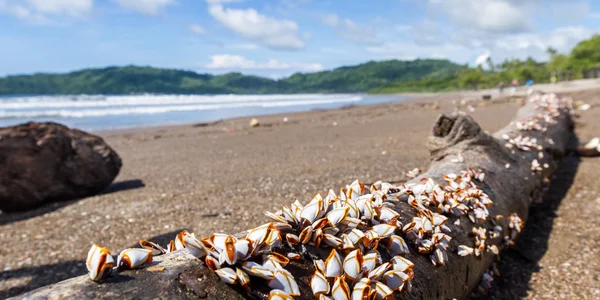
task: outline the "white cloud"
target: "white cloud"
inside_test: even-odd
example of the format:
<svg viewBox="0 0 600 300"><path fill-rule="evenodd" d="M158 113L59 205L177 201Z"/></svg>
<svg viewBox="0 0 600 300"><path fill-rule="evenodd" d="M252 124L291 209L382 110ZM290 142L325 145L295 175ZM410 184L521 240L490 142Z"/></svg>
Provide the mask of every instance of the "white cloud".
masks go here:
<svg viewBox="0 0 600 300"><path fill-rule="evenodd" d="M528 11L532 10L531 2L518 0L488 0L484 1L478 0L455 0L437 1L429 0L431 8L447 15L453 23L462 27L494 33L514 33L528 31L531 27L530 21L532 18Z"/></svg>
<svg viewBox="0 0 600 300"><path fill-rule="evenodd" d="M330 26L335 29L337 35L344 39L354 42L358 44L367 45L376 45L381 44L374 29L367 25L362 24L358 24L348 18L344 19L340 19L337 15L333 14L329 14L322 17L321 21L325 24Z"/></svg>
<svg viewBox="0 0 600 300"><path fill-rule="evenodd" d="M336 14L329 14L322 17L322 22L327 25L334 27L338 25L340 20Z"/></svg>
<svg viewBox="0 0 600 300"><path fill-rule="evenodd" d="M226 45L225 47L229 49L237 49L250 50L254 50L258 49L258 45L250 43L245 43L243 44L234 44Z"/></svg>
<svg viewBox="0 0 600 300"><path fill-rule="evenodd" d="M221 5L212 3L209 6L209 13L218 21L231 30L239 34L245 38L261 44L273 49L284 49L293 50L305 47L305 41L299 37L299 31L296 23L289 20L279 20L260 14L254 9L237 9L225 8Z"/></svg>
<svg viewBox="0 0 600 300"><path fill-rule="evenodd" d="M212 4L220 4L233 3L242 2L245 0L206 0L207 3Z"/></svg>
<svg viewBox="0 0 600 300"><path fill-rule="evenodd" d="M175 0L112 0L117 3L124 8L136 11L143 14L152 15L158 14L165 6L176 4ZM38 0L43 1L45 0Z"/></svg>
<svg viewBox="0 0 600 300"><path fill-rule="evenodd" d="M88 14L93 9L93 0L28 0L24 1L4 0L0 0L0 13L10 14L24 21L40 24L49 24L53 22L52 17L66 16L76 18L81 18Z"/></svg>
<svg viewBox="0 0 600 300"><path fill-rule="evenodd" d="M552 15L554 21L562 23L572 23L579 20L593 15L589 1L585 0L571 0L567 1L555 0L549 4Z"/></svg>
<svg viewBox="0 0 600 300"><path fill-rule="evenodd" d="M413 28L412 33L413 39L417 44L424 45L432 45L439 44L442 42L440 38L441 33L441 29L439 24L430 20L426 19L419 23Z"/></svg>
<svg viewBox="0 0 600 300"><path fill-rule="evenodd" d="M374 59L388 59L411 60L418 58L441 58L440 52L443 56L458 62L469 62L473 55L472 50L456 43L444 43L436 45L419 45L413 42L407 41L399 41L397 42L388 42L380 46L368 47L366 49L368 53L375 55Z"/></svg>
<svg viewBox="0 0 600 300"><path fill-rule="evenodd" d="M311 64L292 64L286 63L273 59L268 60L266 63L257 63L256 61L247 59L244 56L223 54L211 56L211 62L204 67L210 69L252 69L256 70L261 69L279 69L303 71L320 71L325 68L320 64L315 63Z"/></svg>
<svg viewBox="0 0 600 300"><path fill-rule="evenodd" d="M525 33L497 35L492 35L478 39L452 39L435 44L418 44L413 41L391 41L379 46L365 48L367 52L372 54L374 59L404 59L416 57L421 58L446 58L459 63L468 63L475 66L482 63L486 67L487 56L497 63L511 58L524 59L531 57L540 62L549 58L546 52L549 46L563 53L567 53L580 41L590 38L597 30L580 26L572 26L570 27L559 27L548 33Z"/></svg>
<svg viewBox="0 0 600 300"><path fill-rule="evenodd" d="M206 31L202 26L195 24L191 24L189 27L190 29L193 33L201 35L206 33Z"/></svg>
<svg viewBox="0 0 600 300"><path fill-rule="evenodd" d="M413 26L411 25L397 25L393 28L398 32L403 33L407 33L413 30Z"/></svg>
<svg viewBox="0 0 600 300"><path fill-rule="evenodd" d="M520 57L525 55L537 58L542 57L546 57L546 51L548 47L554 48L561 52L565 53L571 50L579 41L590 38L595 32L594 30L580 26L574 27L560 27L547 34L522 34L509 36L499 39L495 42L496 53L506 53L521 54Z"/></svg>

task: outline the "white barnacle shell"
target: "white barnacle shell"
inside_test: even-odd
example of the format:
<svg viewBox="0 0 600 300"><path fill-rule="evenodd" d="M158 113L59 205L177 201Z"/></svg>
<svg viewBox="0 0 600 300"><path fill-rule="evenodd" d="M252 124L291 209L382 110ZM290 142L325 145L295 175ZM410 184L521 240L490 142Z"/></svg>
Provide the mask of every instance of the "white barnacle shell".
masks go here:
<svg viewBox="0 0 600 300"><path fill-rule="evenodd" d="M346 206L342 207L331 210L327 215L327 219L328 219L331 226L335 227L347 217L350 207Z"/></svg>
<svg viewBox="0 0 600 300"><path fill-rule="evenodd" d="M272 229L264 241L263 240L264 244L268 245L273 248L276 248L281 247L281 238L280 231L276 229ZM240 242L239 241L235 243L237 244L236 245Z"/></svg>
<svg viewBox="0 0 600 300"><path fill-rule="evenodd" d="M236 271L230 268L226 267L227 268L223 268L215 270L215 273L220 277L222 281L228 284L233 284L235 283L237 279L237 275Z"/></svg>
<svg viewBox="0 0 600 300"><path fill-rule="evenodd" d="M345 300L350 299L350 291L348 286L345 280L344 276L337 276L339 277L335 277L335 280L331 290L331 294L334 299L339 300Z"/></svg>
<svg viewBox="0 0 600 300"><path fill-rule="evenodd" d="M430 256L431 262L436 266L441 266L445 265L448 259L446 251L444 251L441 249L438 248L434 250L434 251Z"/></svg>
<svg viewBox="0 0 600 300"><path fill-rule="evenodd" d="M346 275L349 279L354 280L358 279L360 277L362 270L363 257L360 249L356 249L348 254L344 260L343 264L343 268Z"/></svg>
<svg viewBox="0 0 600 300"><path fill-rule="evenodd" d="M291 296L300 296L300 291L296 281L292 275L288 272L284 270L280 271L282 270L274 272L274 277L269 282L268 286L274 289L278 289L282 290Z"/></svg>
<svg viewBox="0 0 600 300"><path fill-rule="evenodd" d="M313 233L314 228L310 225L308 226L302 230L299 236L299 239L300 243L305 244L306 244L311 241L311 237Z"/></svg>
<svg viewBox="0 0 600 300"><path fill-rule="evenodd" d="M183 246L188 249L191 254L197 258L203 258L207 256L208 252L206 248L201 241L196 238L194 234L195 233L188 233L186 232L183 236Z"/></svg>
<svg viewBox="0 0 600 300"><path fill-rule="evenodd" d="M230 235L215 234L213 237L213 243L219 252L219 263L222 264L227 263L230 265L234 265L237 261L238 255L237 257L237 252L235 246L237 242L238 242L236 238Z"/></svg>
<svg viewBox="0 0 600 300"><path fill-rule="evenodd" d="M329 282L327 280L323 274L317 270L314 274L311 280L310 284L313 294L317 297L322 294L328 294L330 290Z"/></svg>
<svg viewBox="0 0 600 300"><path fill-rule="evenodd" d="M352 241L353 244L357 244L359 241L365 237L365 235L361 230L354 228L347 234L348 238Z"/></svg>
<svg viewBox="0 0 600 300"><path fill-rule="evenodd" d="M247 288L248 288L250 282L250 278L248 274L241 269L240 268L236 268L236 272L237 278L240 284L241 285Z"/></svg>
<svg viewBox="0 0 600 300"><path fill-rule="evenodd" d="M341 237L342 243L341 248L344 250L354 249L355 247L353 242L349 237L347 234L342 234Z"/></svg>
<svg viewBox="0 0 600 300"><path fill-rule="evenodd" d="M273 225L272 223L267 223L255 228L250 230L246 236L246 238L250 240L257 245L261 245L263 242L267 237Z"/></svg>
<svg viewBox="0 0 600 300"><path fill-rule="evenodd" d="M114 260L110 252L107 248L101 247L95 244L94 243L89 251L87 256L86 265L89 272L90 279L94 281L101 281L107 278L110 274L114 265Z"/></svg>
<svg viewBox="0 0 600 300"><path fill-rule="evenodd" d="M458 255L463 256L473 255L474 249L465 245L459 245L458 248Z"/></svg>
<svg viewBox="0 0 600 300"><path fill-rule="evenodd" d="M159 245L150 241L144 240L140 240L139 242L140 246L146 249L152 250L152 254L155 256L160 255L167 253L167 252L168 251Z"/></svg>
<svg viewBox="0 0 600 300"><path fill-rule="evenodd" d="M274 290L271 290L267 299L268 300L294 300L294 298L290 295L284 291L282 290L276 289L272 289Z"/></svg>
<svg viewBox="0 0 600 300"><path fill-rule="evenodd" d="M329 278L341 276L343 272L343 267L342 260L340 256L335 249L332 249L331 253L330 254L326 260L324 265L325 269L324 275Z"/></svg>
<svg viewBox="0 0 600 300"><path fill-rule="evenodd" d="M117 270L133 269L150 262L152 262L152 250L139 248L130 248L124 250L118 255L117 262Z"/></svg>
<svg viewBox="0 0 600 300"><path fill-rule="evenodd" d="M302 258L300 254L291 252L287 253L286 257L292 260L300 260Z"/></svg>
<svg viewBox="0 0 600 300"><path fill-rule="evenodd" d="M265 256L265 259L271 261L275 261L283 266L285 266L289 263L290 259L284 255L276 252L272 252Z"/></svg>
<svg viewBox="0 0 600 300"><path fill-rule="evenodd" d="M361 278L361 280L355 284L351 295L351 300L358 300L369 299L372 290L370 285L372 281L368 278Z"/></svg>
<svg viewBox="0 0 600 300"><path fill-rule="evenodd" d="M188 234L187 230L182 230L181 232L177 234L174 242L175 248L175 250L181 250L185 248L185 244L183 240L184 236Z"/></svg>
<svg viewBox="0 0 600 300"><path fill-rule="evenodd" d="M251 261L245 261L242 265L242 269L252 276L259 277L264 279L271 280L274 276L274 275L273 271L255 262Z"/></svg>
<svg viewBox="0 0 600 300"><path fill-rule="evenodd" d="M311 202L302 208L300 215L301 223L304 222L307 224L312 224L313 221L320 215L322 207L322 199L318 199L318 200L311 201Z"/></svg>
<svg viewBox="0 0 600 300"><path fill-rule="evenodd" d="M396 256L392 258L392 261L393 269L396 270L404 272L413 268L414 267L414 263L413 263L409 260L401 256Z"/></svg>
<svg viewBox="0 0 600 300"><path fill-rule="evenodd" d="M395 235L393 235L387 239L382 240L383 243L389 251L396 255L400 255L409 253L410 251L406 243L402 237Z"/></svg>
<svg viewBox="0 0 600 300"><path fill-rule="evenodd" d="M396 270L390 270L383 275L383 279L388 287L393 290L396 290L401 291L404 287L405 283L410 279L410 275L409 275L404 272Z"/></svg>
<svg viewBox="0 0 600 300"><path fill-rule="evenodd" d="M386 285L379 281L372 281L371 284L371 288L375 290L376 292L376 299L387 299L393 294L393 290L391 289Z"/></svg>
<svg viewBox="0 0 600 300"><path fill-rule="evenodd" d="M324 234L323 241L325 244L330 246L334 248L338 248L342 246L344 242L343 240L335 236L328 234Z"/></svg>
<svg viewBox="0 0 600 300"><path fill-rule="evenodd" d="M267 211L263 214L269 218L277 222L287 223L289 220L285 218L287 217L281 215L281 214L274 213Z"/></svg>
<svg viewBox="0 0 600 300"><path fill-rule="evenodd" d="M362 271L364 271L371 272L375 267L378 261L379 257L379 253L374 250L372 250L363 255Z"/></svg>
<svg viewBox="0 0 600 300"><path fill-rule="evenodd" d="M391 236L394 232L396 228L395 226L387 224L380 224L372 227L370 231L375 232L377 237L385 238Z"/></svg>
<svg viewBox="0 0 600 300"><path fill-rule="evenodd" d="M387 222L398 220L400 216L397 212L392 209L387 207L383 207L380 211L378 215L379 220L389 224L391 224Z"/></svg>
<svg viewBox="0 0 600 300"><path fill-rule="evenodd" d="M374 269L370 272L369 273L367 277L370 279L374 280L378 280L382 277L385 272L389 270L392 266L389 262L385 262Z"/></svg>
<svg viewBox="0 0 600 300"><path fill-rule="evenodd" d="M221 264L219 262L215 257L211 256L207 256L205 259L205 263L208 268L214 271L221 268Z"/></svg>

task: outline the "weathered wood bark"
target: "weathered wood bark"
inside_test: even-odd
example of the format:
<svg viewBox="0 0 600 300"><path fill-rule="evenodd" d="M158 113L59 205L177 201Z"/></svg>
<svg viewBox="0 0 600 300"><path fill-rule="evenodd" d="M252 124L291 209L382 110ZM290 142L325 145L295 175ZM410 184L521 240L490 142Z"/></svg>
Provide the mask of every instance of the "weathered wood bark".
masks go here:
<svg viewBox="0 0 600 300"><path fill-rule="evenodd" d="M545 178L549 178L563 156L572 127L570 112L562 108L552 124L545 123L546 131L522 131L517 129L514 122L492 135L485 134L472 118L462 113L441 115L435 124L428 142L431 155L429 170L413 181L428 177L442 183L444 174L457 173L469 167L483 170L486 174L484 182L477 185L494 200L494 204L490 209L490 216L518 214L525 222L529 207L543 189ZM103 284L96 284L84 276L68 280L27 293L21 297L49 298L59 296L71 298L153 298L158 297L174 299L183 298L238 299L249 297L243 290L221 283L217 276L205 268L185 250L155 258L154 264L165 267L164 272L150 272L144 269L122 273ZM406 257L415 263L412 293L396 293L395 298L432 299L464 298L477 284L494 259L494 255L488 251L481 257L469 256L461 257L456 254L457 245L473 245L473 239L470 235L473 224L463 217L460 226L452 223L457 218L451 217L447 224L452 230L452 243L448 251L449 261L446 266L439 268L433 267L428 255L422 255L413 249ZM308 283L314 270L311 262L305 261L301 263L292 263L286 268L293 273L302 291L302 298L313 299ZM504 146L503 133L512 136L524 135L536 138L542 150L512 152ZM515 120L527 120L541 112L534 104L528 103L518 111ZM403 222L410 221L417 211L406 203L401 202L395 206ZM541 164L549 164L538 172L531 172L531 161L537 158ZM264 292L268 291L265 282L255 282L251 288ZM502 246L501 236L486 242ZM464 163L456 162L456 156L462 152ZM321 255L328 250L311 249ZM508 229L506 223L501 223L505 233ZM382 253L385 260L387 254Z"/></svg>

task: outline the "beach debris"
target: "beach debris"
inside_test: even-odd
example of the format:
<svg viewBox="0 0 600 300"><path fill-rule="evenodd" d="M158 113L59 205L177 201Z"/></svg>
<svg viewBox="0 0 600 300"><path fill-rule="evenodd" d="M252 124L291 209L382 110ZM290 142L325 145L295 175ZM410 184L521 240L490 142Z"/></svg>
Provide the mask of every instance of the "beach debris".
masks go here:
<svg viewBox="0 0 600 300"><path fill-rule="evenodd" d="M600 156L600 138L596 137L592 139L582 147L578 148L577 150L577 154L582 157L593 157Z"/></svg>
<svg viewBox="0 0 600 300"><path fill-rule="evenodd" d="M284 117L283 120L284 123L287 123L289 121L288 117Z"/></svg>
<svg viewBox="0 0 600 300"><path fill-rule="evenodd" d="M587 143L584 146L585 149L598 149L600 152L600 138L596 137L595 137L592 139Z"/></svg>
<svg viewBox="0 0 600 300"><path fill-rule="evenodd" d="M260 126L260 123L258 119L256 118L252 118L249 124L251 128L252 127L256 127Z"/></svg>
<svg viewBox="0 0 600 300"><path fill-rule="evenodd" d="M432 108L433 110L437 110L441 107L440 106L438 102L436 102L432 104Z"/></svg>
<svg viewBox="0 0 600 300"><path fill-rule="evenodd" d="M575 101L574 103L574 107L578 109L578 110L585 111L591 108L591 105L586 103L582 101Z"/></svg>
<svg viewBox="0 0 600 300"><path fill-rule="evenodd" d="M463 163L465 161L464 157L462 153L459 153L457 156L457 158L451 160L452 162L457 163Z"/></svg>
<svg viewBox="0 0 600 300"><path fill-rule="evenodd" d="M165 269L165 267L161 266L153 266L146 268L147 271L152 272L163 272Z"/></svg>
<svg viewBox="0 0 600 300"><path fill-rule="evenodd" d="M403 256L413 251L427 256L435 267L444 267L449 260L448 250L452 241L452 230L445 223L451 218L456 218L453 224L460 224L460 217L465 216L473 223L474 246L459 245L456 257L472 255L498 255L500 247L488 241L488 233L492 240L504 230L500 225L489 230L485 228L486 220L494 224L497 218L490 218L488 208L494 203L474 182L484 182L485 172L468 167L461 172L445 174L441 185L430 178L423 178L417 182L394 185L380 181L367 186L357 180L335 192L331 189L324 198L318 193L305 206L297 200L275 212L264 212L271 221L248 231L243 238L220 233L201 239L185 230L181 232L164 248L150 241L140 240L141 247L122 251L117 260L117 270L122 271L139 267L151 261L153 256L186 249L195 257L199 259L225 283L241 286L252 294L251 282L258 278L267 282L270 299L290 299L301 294L298 283L286 266L293 260L310 260L316 267L309 284L314 296L321 299L350 299L366 296L384 299L395 293L411 292L415 264ZM108 249L93 245L88 256L88 268L91 280L102 281L110 276L114 263ZM511 214L503 246L509 246L524 225L516 214ZM409 223L402 224L399 213L392 208L397 201L405 201L418 211ZM306 246L328 249L329 255L323 258ZM408 173L416 178L421 170L417 168ZM380 251L386 251L392 258L385 261Z"/></svg>
<svg viewBox="0 0 600 300"><path fill-rule="evenodd" d="M415 168L405 173L405 176L412 179L413 178L415 178L423 171L419 168Z"/></svg>
<svg viewBox="0 0 600 300"><path fill-rule="evenodd" d="M120 157L101 137L79 130L73 129L60 124L50 122L44 123L31 122L24 124L0 128L0 146L11 151L3 151L3 157L0 163L0 169L11 172L0 172L0 210L6 213L30 210L58 200L64 201L83 198L97 194L108 186L118 174L122 164ZM22 176L25 174L37 174L40 176Z"/></svg>

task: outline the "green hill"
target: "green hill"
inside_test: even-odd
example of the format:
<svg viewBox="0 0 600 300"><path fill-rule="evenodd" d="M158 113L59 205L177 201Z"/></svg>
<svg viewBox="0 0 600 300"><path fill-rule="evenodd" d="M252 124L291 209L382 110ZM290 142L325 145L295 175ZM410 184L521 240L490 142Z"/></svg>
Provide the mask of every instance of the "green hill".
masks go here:
<svg viewBox="0 0 600 300"><path fill-rule="evenodd" d="M354 66L342 67L333 70L311 73L297 73L289 77L277 80L234 73L219 75L201 74L189 71L132 66L88 69L62 74L53 74L41 73L30 75L17 75L0 78L0 94L117 94L140 93L185 94L203 94L296 93L320 92L324 93L345 92L363 92L395 83L447 77L453 75L462 66L446 60L422 60L406 61L392 60L366 63Z"/></svg>

